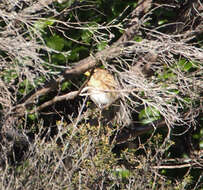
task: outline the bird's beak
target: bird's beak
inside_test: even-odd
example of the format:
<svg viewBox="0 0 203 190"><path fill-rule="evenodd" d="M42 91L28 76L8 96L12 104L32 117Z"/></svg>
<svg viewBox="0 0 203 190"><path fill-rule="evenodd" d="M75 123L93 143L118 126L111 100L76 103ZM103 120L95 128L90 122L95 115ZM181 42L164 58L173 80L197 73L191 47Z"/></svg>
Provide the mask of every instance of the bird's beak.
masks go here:
<svg viewBox="0 0 203 190"><path fill-rule="evenodd" d="M90 76L90 71L86 71L84 74L84 75L89 76Z"/></svg>

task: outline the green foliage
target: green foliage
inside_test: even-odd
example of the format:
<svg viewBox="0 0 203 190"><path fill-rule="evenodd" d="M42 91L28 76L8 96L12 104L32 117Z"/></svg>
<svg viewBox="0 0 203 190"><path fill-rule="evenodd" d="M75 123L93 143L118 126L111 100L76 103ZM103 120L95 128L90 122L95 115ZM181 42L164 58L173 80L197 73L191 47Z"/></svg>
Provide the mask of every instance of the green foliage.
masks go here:
<svg viewBox="0 0 203 190"><path fill-rule="evenodd" d="M17 70L12 69L10 70L8 70L4 71L3 76L3 80L6 82L4 83L9 83L14 80L17 79L18 75L16 71Z"/></svg>
<svg viewBox="0 0 203 190"><path fill-rule="evenodd" d="M81 38L83 43L87 44L85 45L90 45L90 42L91 44L93 34L92 31L88 30L84 30L82 33ZM91 28L91 25L90 26Z"/></svg>
<svg viewBox="0 0 203 190"><path fill-rule="evenodd" d="M58 54L54 53L53 53L51 57L52 59L52 63L55 65L65 65L67 59L63 54L59 53Z"/></svg>
<svg viewBox="0 0 203 190"><path fill-rule="evenodd" d="M162 80L163 81L165 81L169 79L171 80L175 80L176 79L176 75L173 71L173 70L167 67L165 67L163 72L159 73L158 74L158 78Z"/></svg>
<svg viewBox="0 0 203 190"><path fill-rule="evenodd" d="M89 49L83 46L79 46L81 47L77 47L75 48L71 51L69 56L68 57L69 60L72 61L76 61L80 60L80 58L84 57L84 54L87 55L88 50Z"/></svg>
<svg viewBox="0 0 203 190"><path fill-rule="evenodd" d="M190 69L194 67L193 63L188 61L185 59L180 59L178 63L178 67L179 66L181 70L186 72L192 70Z"/></svg>
<svg viewBox="0 0 203 190"><path fill-rule="evenodd" d="M154 24L161 25L168 23L171 19L172 21L176 16L176 12L175 14L174 10L169 7L168 8L164 7L161 7L157 9L153 12L153 19L152 21L156 23Z"/></svg>
<svg viewBox="0 0 203 190"><path fill-rule="evenodd" d="M47 19L49 18L46 19L41 19L35 22L34 27L38 30L42 32L45 32L45 29L49 26L51 26L57 21L51 18Z"/></svg>
<svg viewBox="0 0 203 190"><path fill-rule="evenodd" d="M202 149L203 149L203 125L202 125L200 130L199 133L198 133L193 134L192 138L193 136L193 139L198 140L199 144L199 148ZM203 123L203 118L201 118L200 121L201 122Z"/></svg>
<svg viewBox="0 0 203 190"><path fill-rule="evenodd" d="M51 48L56 50L61 51L63 50L65 44L65 40L58 35L54 34L54 35L47 38L46 39L47 46Z"/></svg>
<svg viewBox="0 0 203 190"><path fill-rule="evenodd" d="M72 84L68 81L64 82L63 82L61 86L61 90L64 91L68 89L68 88L72 86Z"/></svg>
<svg viewBox="0 0 203 190"><path fill-rule="evenodd" d="M32 121L36 121L37 117L38 118L37 114L33 113L35 114L28 114L28 118Z"/></svg>
<svg viewBox="0 0 203 190"><path fill-rule="evenodd" d="M97 45L98 51L103 51L101 50L105 49L106 45L107 47L107 43L108 42L104 41L102 42L101 42Z"/></svg>
<svg viewBox="0 0 203 190"><path fill-rule="evenodd" d="M185 176L181 184L180 184L174 189L176 190L183 189L187 189L190 184L191 184L193 179L192 180L192 176L188 175L186 176Z"/></svg>
<svg viewBox="0 0 203 190"><path fill-rule="evenodd" d="M136 42L140 42L144 39L140 36L135 36L134 39Z"/></svg>
<svg viewBox="0 0 203 190"><path fill-rule="evenodd" d="M113 172L113 174L114 176L122 179L125 179L130 177L130 171L126 169L118 168Z"/></svg>
<svg viewBox="0 0 203 190"><path fill-rule="evenodd" d="M19 85L19 91L18 89L19 94L24 95L22 94L26 94L33 89L33 84L32 86L28 79L26 79L22 81Z"/></svg>
<svg viewBox="0 0 203 190"><path fill-rule="evenodd" d="M139 116L139 119L143 125L151 123L154 121L155 121L161 118L160 112L155 108L151 107L147 107L142 110L140 112L138 118Z"/></svg>
<svg viewBox="0 0 203 190"><path fill-rule="evenodd" d="M156 131L151 139L147 133L136 139L130 139L137 124L149 125L163 117L158 109L152 106L142 107L144 101L138 101L139 107L133 107L131 112L137 112L132 117L133 122L127 127L125 135L130 138L118 145L108 143L114 129L118 134L127 126L121 126L106 119L99 115L97 110L93 109L92 114L87 117L82 115L88 113L91 106L87 101L84 109L80 110L83 101L81 97L77 98L59 103L55 103L38 114L28 114L23 118L18 118L14 115L11 122L11 128L15 127L15 123L23 122L15 128L24 133L32 133L30 142L31 146L29 158L22 164L14 168L5 169L2 174L5 185L13 183L25 186L25 189L52 189L56 187L63 189L88 189L98 189L103 186L103 189L157 189L192 189L191 184L198 178L197 173L192 171L192 166L181 171L175 168L170 171L166 169L156 169L167 161L171 161L177 151L181 149L181 159L189 158L188 150L181 140L190 137L195 143L196 150L203 149L203 127L183 138L181 135L175 138L180 139L179 143L173 142L167 138L174 133L168 134L168 130ZM120 37L128 26L128 20L131 16L131 12L137 5L138 1L127 0L123 1L113 0L97 0L93 1L77 0L66 0L61 3L56 1L46 8L49 12L41 10L34 15L24 15L30 23L20 23L24 28L15 28L20 17L13 20L8 16L8 20L3 17L0 22L1 30L7 25L4 19L9 23L8 28L15 29L8 37L8 45L16 36L18 32L25 42L36 39L36 51L25 56L21 59L12 52L20 52L22 47L13 47L7 51L0 50L2 63L1 74L1 80L7 88L11 103L17 102L37 86L43 86L47 79L59 77L55 74L63 70L65 66L72 67L74 63L105 49ZM175 106L186 115L190 113L188 108L194 106L194 110L200 106L201 100L185 93L185 89L193 85L192 75L201 68L200 63L191 60L183 55L171 52L167 49L163 51L157 47L158 56L157 63L151 66L155 71L155 75L146 79L152 82L158 82L154 85L162 90L159 96L170 95L174 97L165 101L166 105ZM173 39L165 25L170 24L179 14L173 6L162 5L146 15L139 18L140 27L133 40L141 43L156 39L156 27L158 32L162 32ZM81 76L63 82L59 87L59 92L52 91L48 94L37 97L34 102L38 106L51 99L55 94L60 95L72 90L73 86L79 88L84 80ZM127 49L129 44L125 44L126 54L115 58L127 63L127 68L125 63L116 62L114 66L122 71L129 68L132 60L136 62L146 51L133 50L128 54ZM62 160L71 156L73 167L67 169ZM202 41L203 37L199 35L195 39L195 45L203 47ZM191 80L188 86L178 86L178 80ZM10 111L13 105L8 105L5 110L3 103L0 107L2 116L4 110ZM188 127L186 122L180 123L178 129ZM115 154L111 151L115 146L122 147ZM14 12L10 9L9 16L14 13L19 16L24 11ZM29 105L26 111L34 110L33 105ZM144 92L139 92L142 99L146 98ZM2 97L0 99L4 101L4 90L1 90ZM179 147L176 151L171 151L172 147ZM32 30L27 30L27 26L32 26ZM198 123L203 123L202 116ZM2 31L2 39L6 33ZM126 101L131 109L130 101ZM14 189L12 185L6 189ZM180 79L178 74L185 76ZM129 128L132 134L127 134ZM174 125L170 130L178 127ZM35 58L38 52L40 57ZM105 126L98 125L103 122ZM2 43L2 49L6 45ZM154 3L152 8L157 7ZM198 114L196 110L194 117ZM125 161L120 164L120 160ZM181 1L173 1L181 3Z"/></svg>
<svg viewBox="0 0 203 190"><path fill-rule="evenodd" d="M158 25L162 25L168 22L168 20L166 19L162 19L164 20L159 20L158 23Z"/></svg>

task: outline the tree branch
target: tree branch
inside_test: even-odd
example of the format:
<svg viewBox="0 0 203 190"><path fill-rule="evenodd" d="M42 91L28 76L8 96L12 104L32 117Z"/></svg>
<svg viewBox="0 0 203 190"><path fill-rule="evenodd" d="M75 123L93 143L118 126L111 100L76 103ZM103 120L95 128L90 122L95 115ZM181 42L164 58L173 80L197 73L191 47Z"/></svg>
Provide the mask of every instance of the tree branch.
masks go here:
<svg viewBox="0 0 203 190"><path fill-rule="evenodd" d="M132 40L132 39L138 30L139 29L139 25L138 24L134 22L135 18L147 11L151 5L151 0L145 0L136 7L132 14L133 16L132 20L130 22L132 26L126 30L126 32L111 46L107 48L102 51L98 52L93 56L91 55L88 57L74 64L76 66L71 69L67 69L61 72L60 76L58 79L49 81L42 87L38 87L38 88L32 91L22 99L16 103L16 105L12 111L13 112L18 115L23 115L25 112L27 105L29 105L33 103L34 99L35 99L40 96L44 95L58 88L59 84L65 80L69 80L73 78L98 65L100 60L107 61L122 54L124 45L128 40ZM45 105L49 105L64 98L66 95L63 96L50 101L39 109L40 111Z"/></svg>

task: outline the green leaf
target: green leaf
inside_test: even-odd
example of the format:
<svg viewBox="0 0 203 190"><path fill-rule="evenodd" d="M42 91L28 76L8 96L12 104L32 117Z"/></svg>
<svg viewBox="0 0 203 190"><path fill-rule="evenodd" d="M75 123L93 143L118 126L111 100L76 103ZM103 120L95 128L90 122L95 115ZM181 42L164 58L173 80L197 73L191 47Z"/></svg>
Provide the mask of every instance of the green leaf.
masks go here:
<svg viewBox="0 0 203 190"><path fill-rule="evenodd" d="M123 179L129 178L130 176L130 171L126 169L122 169L121 168L117 169L117 170L113 172L114 176L119 177Z"/></svg>
<svg viewBox="0 0 203 190"><path fill-rule="evenodd" d="M63 48L65 44L65 39L62 38L58 35L54 34L54 35L46 39L47 45L49 47L56 50L61 51L62 51Z"/></svg>
<svg viewBox="0 0 203 190"><path fill-rule="evenodd" d="M133 6L134 8L137 7L138 3L136 1L134 4L133 2Z"/></svg>
<svg viewBox="0 0 203 190"><path fill-rule="evenodd" d="M152 123L152 122L157 120L161 118L160 112L155 108L153 107L148 107L144 109L140 112L138 117L141 122L141 123L145 125L145 124Z"/></svg>
<svg viewBox="0 0 203 190"><path fill-rule="evenodd" d="M191 98L187 97L185 97L183 98L186 103L192 103L192 102Z"/></svg>
<svg viewBox="0 0 203 190"><path fill-rule="evenodd" d="M163 175L167 173L165 169L162 169L161 172L162 176Z"/></svg>
<svg viewBox="0 0 203 190"><path fill-rule="evenodd" d="M29 81L30 80L26 79L22 81L19 85L19 87L20 87L18 92L21 94L28 93L31 89L32 91L33 87Z"/></svg>
<svg viewBox="0 0 203 190"><path fill-rule="evenodd" d="M145 22L144 25L147 26L151 26L151 23L149 22Z"/></svg>
<svg viewBox="0 0 203 190"><path fill-rule="evenodd" d="M44 76L40 76L34 80L35 84L38 85L43 83L47 80L46 79Z"/></svg>
<svg viewBox="0 0 203 190"><path fill-rule="evenodd" d="M184 66L183 69L186 71L190 70L191 67L192 69L192 65L193 66L191 62L187 62Z"/></svg>
<svg viewBox="0 0 203 190"><path fill-rule="evenodd" d="M101 50L105 49L105 47L106 47L108 43L105 41L100 42L97 46L98 50L99 51L103 51Z"/></svg>
<svg viewBox="0 0 203 190"><path fill-rule="evenodd" d="M51 18L49 19L41 19L35 22L34 27L39 30L43 30L49 26L53 25L53 24L57 21Z"/></svg>
<svg viewBox="0 0 203 190"><path fill-rule="evenodd" d="M135 36L134 39L134 41L139 42L140 42L144 39L143 38L139 36Z"/></svg>
<svg viewBox="0 0 203 190"><path fill-rule="evenodd" d="M92 37L92 33L88 30L85 30L81 36L83 42L84 42L89 45L91 41Z"/></svg>
<svg viewBox="0 0 203 190"><path fill-rule="evenodd" d="M175 74L171 72L164 72L163 76L162 74L163 79L165 79L174 78L175 76Z"/></svg>
<svg viewBox="0 0 203 190"><path fill-rule="evenodd" d="M170 94L176 95L179 94L180 91L177 89L169 89L167 92Z"/></svg>
<svg viewBox="0 0 203 190"><path fill-rule="evenodd" d="M70 82L66 81L67 82L63 82L61 86L61 90L63 91L69 88L72 84Z"/></svg>
<svg viewBox="0 0 203 190"><path fill-rule="evenodd" d="M150 118L142 119L141 122L143 125L146 125L155 121L159 119L158 117L154 117L152 118L153 117Z"/></svg>
<svg viewBox="0 0 203 190"><path fill-rule="evenodd" d="M37 115L35 114L28 114L28 118L33 121L37 119Z"/></svg>
<svg viewBox="0 0 203 190"><path fill-rule="evenodd" d="M165 67L163 71L164 72L158 73L158 78L165 81L165 80L170 79L176 79L176 74L174 73L173 72L171 69L166 67L166 69Z"/></svg>
<svg viewBox="0 0 203 190"><path fill-rule="evenodd" d="M83 46L79 46L81 47L74 48L70 53L70 55L68 55L68 59L72 61L76 61L80 59L81 58L83 58L87 56L88 54L88 48L87 48Z"/></svg>
<svg viewBox="0 0 203 190"><path fill-rule="evenodd" d="M188 61L184 59L180 59L182 60L179 60L178 65L181 69L183 71L188 71L193 67L193 63Z"/></svg>
<svg viewBox="0 0 203 190"><path fill-rule="evenodd" d="M15 70L8 70L4 72L3 78L6 83L12 82L11 81L16 79L18 76Z"/></svg>
<svg viewBox="0 0 203 190"><path fill-rule="evenodd" d="M200 141L199 145L200 149L203 149L203 141Z"/></svg>
<svg viewBox="0 0 203 190"><path fill-rule="evenodd" d="M199 139L202 137L203 137L203 129L201 129L199 133L197 133L192 136L193 138L198 140Z"/></svg>
<svg viewBox="0 0 203 190"><path fill-rule="evenodd" d="M57 65L61 65L65 64L66 60L66 57L62 54L59 53L59 54L56 53L51 56L52 58L52 62Z"/></svg>
<svg viewBox="0 0 203 190"><path fill-rule="evenodd" d="M162 25L168 22L168 20L166 19L162 19L164 20L160 20L158 23L158 25Z"/></svg>
<svg viewBox="0 0 203 190"><path fill-rule="evenodd" d="M79 52L74 49L74 51L73 49L68 57L69 60L74 61L78 60L79 58Z"/></svg>

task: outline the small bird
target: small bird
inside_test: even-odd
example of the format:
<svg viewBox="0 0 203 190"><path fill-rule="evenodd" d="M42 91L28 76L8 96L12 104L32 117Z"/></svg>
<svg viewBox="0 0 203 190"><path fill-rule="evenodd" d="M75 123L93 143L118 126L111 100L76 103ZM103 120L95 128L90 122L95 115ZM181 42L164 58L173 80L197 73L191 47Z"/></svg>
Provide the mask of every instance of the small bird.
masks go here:
<svg viewBox="0 0 203 190"><path fill-rule="evenodd" d="M86 90L88 91L88 94L93 102L101 109L106 107L113 103L113 102L119 98L118 92L116 92L116 89L118 89L118 85L112 74L108 71L104 69L99 68L95 69L94 68L93 74L90 76L90 72L89 71L85 73L85 75L90 77L90 78L85 89Z"/></svg>

